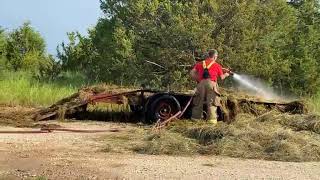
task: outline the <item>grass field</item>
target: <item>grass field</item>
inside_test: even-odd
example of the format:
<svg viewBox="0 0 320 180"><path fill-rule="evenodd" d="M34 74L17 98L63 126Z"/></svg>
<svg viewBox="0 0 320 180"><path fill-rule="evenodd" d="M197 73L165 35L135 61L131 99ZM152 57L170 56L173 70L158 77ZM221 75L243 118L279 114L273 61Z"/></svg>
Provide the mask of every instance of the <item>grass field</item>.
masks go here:
<svg viewBox="0 0 320 180"><path fill-rule="evenodd" d="M1 72L0 81L0 104L12 105L33 106L45 106L50 105L58 100L71 94L77 91L78 88L83 84L80 80L70 79L66 78L58 82L41 82L34 79L29 73L25 72Z"/></svg>

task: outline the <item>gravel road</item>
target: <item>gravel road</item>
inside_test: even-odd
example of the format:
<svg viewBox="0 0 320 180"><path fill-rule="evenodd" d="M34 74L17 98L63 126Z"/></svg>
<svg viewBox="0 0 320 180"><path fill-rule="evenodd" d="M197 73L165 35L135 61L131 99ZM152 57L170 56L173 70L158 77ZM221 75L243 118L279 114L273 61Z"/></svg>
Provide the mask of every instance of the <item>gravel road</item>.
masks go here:
<svg viewBox="0 0 320 180"><path fill-rule="evenodd" d="M39 177L50 179L320 179L320 162L300 163L237 159L225 157L207 156L178 157L176 156L154 156L129 153L123 154L108 153L102 152L104 146L103 142L98 140L101 136L105 136L109 133L122 133L120 132L113 132L89 134L81 133L55 132L46 134L0 134L0 179L35 179ZM112 129L116 128L122 131L130 128L130 125L123 124L96 122L75 122L69 123L53 122L67 128L88 129ZM0 127L0 130L23 130L10 127Z"/></svg>

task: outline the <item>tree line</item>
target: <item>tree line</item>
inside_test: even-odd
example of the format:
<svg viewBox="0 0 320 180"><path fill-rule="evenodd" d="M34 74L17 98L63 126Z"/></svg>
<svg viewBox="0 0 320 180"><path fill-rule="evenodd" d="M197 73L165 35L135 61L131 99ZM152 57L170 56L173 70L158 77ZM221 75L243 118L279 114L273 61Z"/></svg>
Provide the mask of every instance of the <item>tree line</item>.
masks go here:
<svg viewBox="0 0 320 180"><path fill-rule="evenodd" d="M34 29L29 22L26 22L18 28L10 32L6 32L4 29L0 27L0 70L23 71L28 71L32 73L33 77L37 79L50 80L56 77L61 70L62 69L57 67L61 66L58 60L57 62L54 57L46 52L46 48L45 41L41 34Z"/></svg>
<svg viewBox="0 0 320 180"><path fill-rule="evenodd" d="M57 60L43 53L44 44L36 34L29 34L23 31L16 34L12 32L4 38L0 34L0 51L5 54L7 64L14 70L25 68L33 68L39 77L53 78L63 71L81 71L89 80L125 85L138 85L143 83L155 88L165 87L169 86L173 89L193 86L188 74L195 61L195 52L203 52L213 48L218 50L220 62L223 66L230 67L236 72L248 74L264 80L277 89L286 89L299 95L316 93L320 88L320 69L319 65L320 27L319 0L234 0L230 1L220 0L100 0L100 6L104 16L100 18L94 28L88 29L88 37L75 32L68 33L69 42L60 44L57 49ZM31 43L26 44L32 48L21 48L24 44L12 45L17 41L22 41L19 33L34 37ZM154 61L157 65L147 62ZM30 45L37 44L37 48Z"/></svg>

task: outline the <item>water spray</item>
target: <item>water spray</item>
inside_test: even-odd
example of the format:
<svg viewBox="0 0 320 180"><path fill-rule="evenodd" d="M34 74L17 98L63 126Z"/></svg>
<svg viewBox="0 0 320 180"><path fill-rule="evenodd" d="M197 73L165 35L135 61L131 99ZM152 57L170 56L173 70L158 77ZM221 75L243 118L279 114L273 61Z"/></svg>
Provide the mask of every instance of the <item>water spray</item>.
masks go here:
<svg viewBox="0 0 320 180"><path fill-rule="evenodd" d="M260 92L261 90L259 88L252 84L248 81L244 79L241 75L234 73L233 74L233 78L239 82L243 85L246 86L246 87L251 89L257 92Z"/></svg>
<svg viewBox="0 0 320 180"><path fill-rule="evenodd" d="M256 80L253 80L243 75L238 74L233 72L232 71L227 69L227 70L224 71L227 72L231 75L232 75L233 79L238 82L241 86L247 88L247 89L252 91L256 93L255 94L267 100L276 100L280 99L278 95L277 96L271 88L269 88L260 81Z"/></svg>
<svg viewBox="0 0 320 180"><path fill-rule="evenodd" d="M283 99L276 94L272 88L266 86L265 84L258 80L255 80L248 78L245 76L234 73L233 78L243 86L244 86L249 89L254 91L255 93L261 97L262 97L267 100L278 100Z"/></svg>

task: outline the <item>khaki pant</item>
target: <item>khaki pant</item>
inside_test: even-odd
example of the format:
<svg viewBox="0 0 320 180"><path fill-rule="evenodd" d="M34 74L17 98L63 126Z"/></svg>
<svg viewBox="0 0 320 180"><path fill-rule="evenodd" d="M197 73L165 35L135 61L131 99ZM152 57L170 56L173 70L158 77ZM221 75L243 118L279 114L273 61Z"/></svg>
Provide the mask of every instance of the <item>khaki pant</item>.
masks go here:
<svg viewBox="0 0 320 180"><path fill-rule="evenodd" d="M219 98L214 90L217 86L216 82L214 82L208 79L204 80L203 80L199 83L198 83L193 101L192 118L193 119L202 119L204 105L206 105L207 109L206 108L207 116L206 120L217 120L217 113L216 115L217 108L220 104Z"/></svg>

